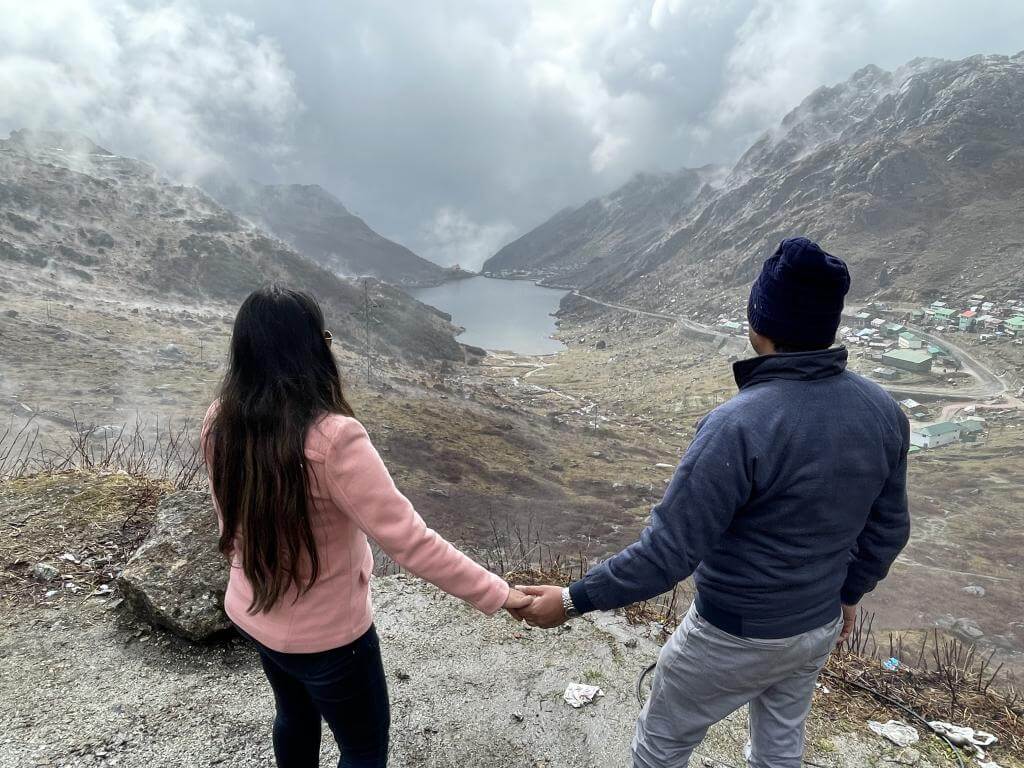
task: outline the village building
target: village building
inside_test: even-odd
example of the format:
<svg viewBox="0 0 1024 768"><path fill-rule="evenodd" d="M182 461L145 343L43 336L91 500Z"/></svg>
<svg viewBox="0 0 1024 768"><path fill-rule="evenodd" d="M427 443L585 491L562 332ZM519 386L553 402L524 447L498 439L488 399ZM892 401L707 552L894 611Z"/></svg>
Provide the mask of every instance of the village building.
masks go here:
<svg viewBox="0 0 1024 768"><path fill-rule="evenodd" d="M899 401L899 403L904 412L911 416L918 418L927 416L928 412L927 407L917 401L907 397L906 399Z"/></svg>
<svg viewBox="0 0 1024 768"><path fill-rule="evenodd" d="M985 430L985 420L980 418L967 418L958 422L961 433L961 439L968 442L976 440Z"/></svg>
<svg viewBox="0 0 1024 768"><path fill-rule="evenodd" d="M898 335L898 346L902 349L920 349L924 346L922 340L912 333L908 331L904 331Z"/></svg>
<svg viewBox="0 0 1024 768"><path fill-rule="evenodd" d="M959 441L961 432L959 425L949 421L932 424L915 426L911 429L910 438L911 445L927 449L939 447Z"/></svg>
<svg viewBox="0 0 1024 768"><path fill-rule="evenodd" d="M943 307L941 308L935 308L933 312L933 320L936 325L946 325L955 323L959 313L957 310Z"/></svg>
<svg viewBox="0 0 1024 768"><path fill-rule="evenodd" d="M728 321L728 320L718 324L717 329L727 333L738 333L742 331L743 327L740 323L733 321Z"/></svg>
<svg viewBox="0 0 1024 768"><path fill-rule="evenodd" d="M1003 319L989 314L985 314L978 318L978 324L983 327L986 331L993 332L1001 329L1004 323Z"/></svg>
<svg viewBox="0 0 1024 768"><path fill-rule="evenodd" d="M1024 315L1019 315L1010 318L1004 322L1004 326L1007 330L1016 334L1019 333L1024 332Z"/></svg>
<svg viewBox="0 0 1024 768"><path fill-rule="evenodd" d="M893 368L885 367L875 367L872 372L878 378L885 380L892 380L898 378L899 372Z"/></svg>
<svg viewBox="0 0 1024 768"><path fill-rule="evenodd" d="M975 326L977 313L974 309L969 309L960 314L958 325L960 331L968 332L973 330Z"/></svg>
<svg viewBox="0 0 1024 768"><path fill-rule="evenodd" d="M932 356L922 349L897 349L882 353L882 363L891 367L912 372L928 373L931 369L932 363Z"/></svg>

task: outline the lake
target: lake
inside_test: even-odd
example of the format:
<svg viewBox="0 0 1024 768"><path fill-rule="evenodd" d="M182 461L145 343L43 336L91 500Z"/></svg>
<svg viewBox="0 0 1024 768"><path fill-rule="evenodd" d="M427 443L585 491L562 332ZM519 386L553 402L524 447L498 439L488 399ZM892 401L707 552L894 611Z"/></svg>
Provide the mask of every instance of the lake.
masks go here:
<svg viewBox="0 0 1024 768"><path fill-rule="evenodd" d="M491 350L505 350L523 354L553 354L565 348L562 343L549 337L557 330L552 314L558 309L560 300L568 291L541 287L528 280L508 280L483 277L474 277L446 283L438 286L410 291L415 298L450 314L454 324L466 329L457 339L463 343Z"/></svg>

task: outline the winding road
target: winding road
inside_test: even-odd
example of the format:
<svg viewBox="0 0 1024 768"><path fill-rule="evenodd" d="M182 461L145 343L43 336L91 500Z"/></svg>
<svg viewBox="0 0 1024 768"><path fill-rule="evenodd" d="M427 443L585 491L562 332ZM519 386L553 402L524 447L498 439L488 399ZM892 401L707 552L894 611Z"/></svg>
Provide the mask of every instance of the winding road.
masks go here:
<svg viewBox="0 0 1024 768"><path fill-rule="evenodd" d="M917 385L905 386L881 384L894 395L954 398L969 398L967 402L960 403L960 407L971 405L974 401L1002 397L1006 399L1008 407L1024 407L1024 402L1012 395L1008 382L958 344L951 342L945 337L941 338L919 328L913 328L915 334L954 353L960 361L964 370L978 382L978 386L971 388L959 388L939 386L923 386ZM572 289L571 294L600 306L676 323L696 333L714 338L736 338L732 335L724 333L709 326L678 315L650 311L604 301ZM855 311L857 307L848 307L847 312Z"/></svg>

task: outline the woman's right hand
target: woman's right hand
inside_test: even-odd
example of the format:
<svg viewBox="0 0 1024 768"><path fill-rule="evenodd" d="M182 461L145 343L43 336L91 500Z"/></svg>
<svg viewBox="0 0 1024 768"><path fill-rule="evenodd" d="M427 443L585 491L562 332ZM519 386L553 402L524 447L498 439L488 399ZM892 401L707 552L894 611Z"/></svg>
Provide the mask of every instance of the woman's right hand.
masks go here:
<svg viewBox="0 0 1024 768"><path fill-rule="evenodd" d="M529 606L533 601L533 597L525 594L514 588L510 588L508 596L502 607L516 620L522 620L523 618L519 611Z"/></svg>

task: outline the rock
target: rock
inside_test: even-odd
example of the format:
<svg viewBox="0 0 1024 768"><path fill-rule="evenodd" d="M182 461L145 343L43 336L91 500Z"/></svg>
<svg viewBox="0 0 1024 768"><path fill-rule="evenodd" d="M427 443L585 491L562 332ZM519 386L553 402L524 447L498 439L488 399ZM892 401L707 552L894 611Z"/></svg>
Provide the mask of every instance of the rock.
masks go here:
<svg viewBox="0 0 1024 768"><path fill-rule="evenodd" d="M10 318L14 318L18 317L18 311L13 309L9 309L5 311L5 315Z"/></svg>
<svg viewBox="0 0 1024 768"><path fill-rule="evenodd" d="M950 629L954 633L969 641L977 640L983 637L984 633L975 620L968 618L957 618Z"/></svg>
<svg viewBox="0 0 1024 768"><path fill-rule="evenodd" d="M986 592L985 588L979 585L970 585L963 588L962 587L962 591L970 595L981 597L985 596Z"/></svg>
<svg viewBox="0 0 1024 768"><path fill-rule="evenodd" d="M51 582L61 577L59 569L52 564L44 562L39 562L34 565L31 570L31 575L33 579L42 582Z"/></svg>
<svg viewBox="0 0 1024 768"><path fill-rule="evenodd" d="M127 563L119 579L127 604L136 616L150 623L161 626L187 639L200 642L232 626L222 609L229 567L217 548L218 532L215 513L208 492L180 491L165 495L159 502L152 531Z"/></svg>
<svg viewBox="0 0 1024 768"><path fill-rule="evenodd" d="M595 348L599 350L605 349L607 345L605 340L600 340L595 344Z"/></svg>
<svg viewBox="0 0 1024 768"><path fill-rule="evenodd" d="M450 494L447 490L440 488L430 488L426 491L429 495L441 497L446 498L450 498Z"/></svg>
<svg viewBox="0 0 1024 768"><path fill-rule="evenodd" d="M168 344L159 349L159 354L162 358L177 360L181 360L185 355L181 348L175 344Z"/></svg>

